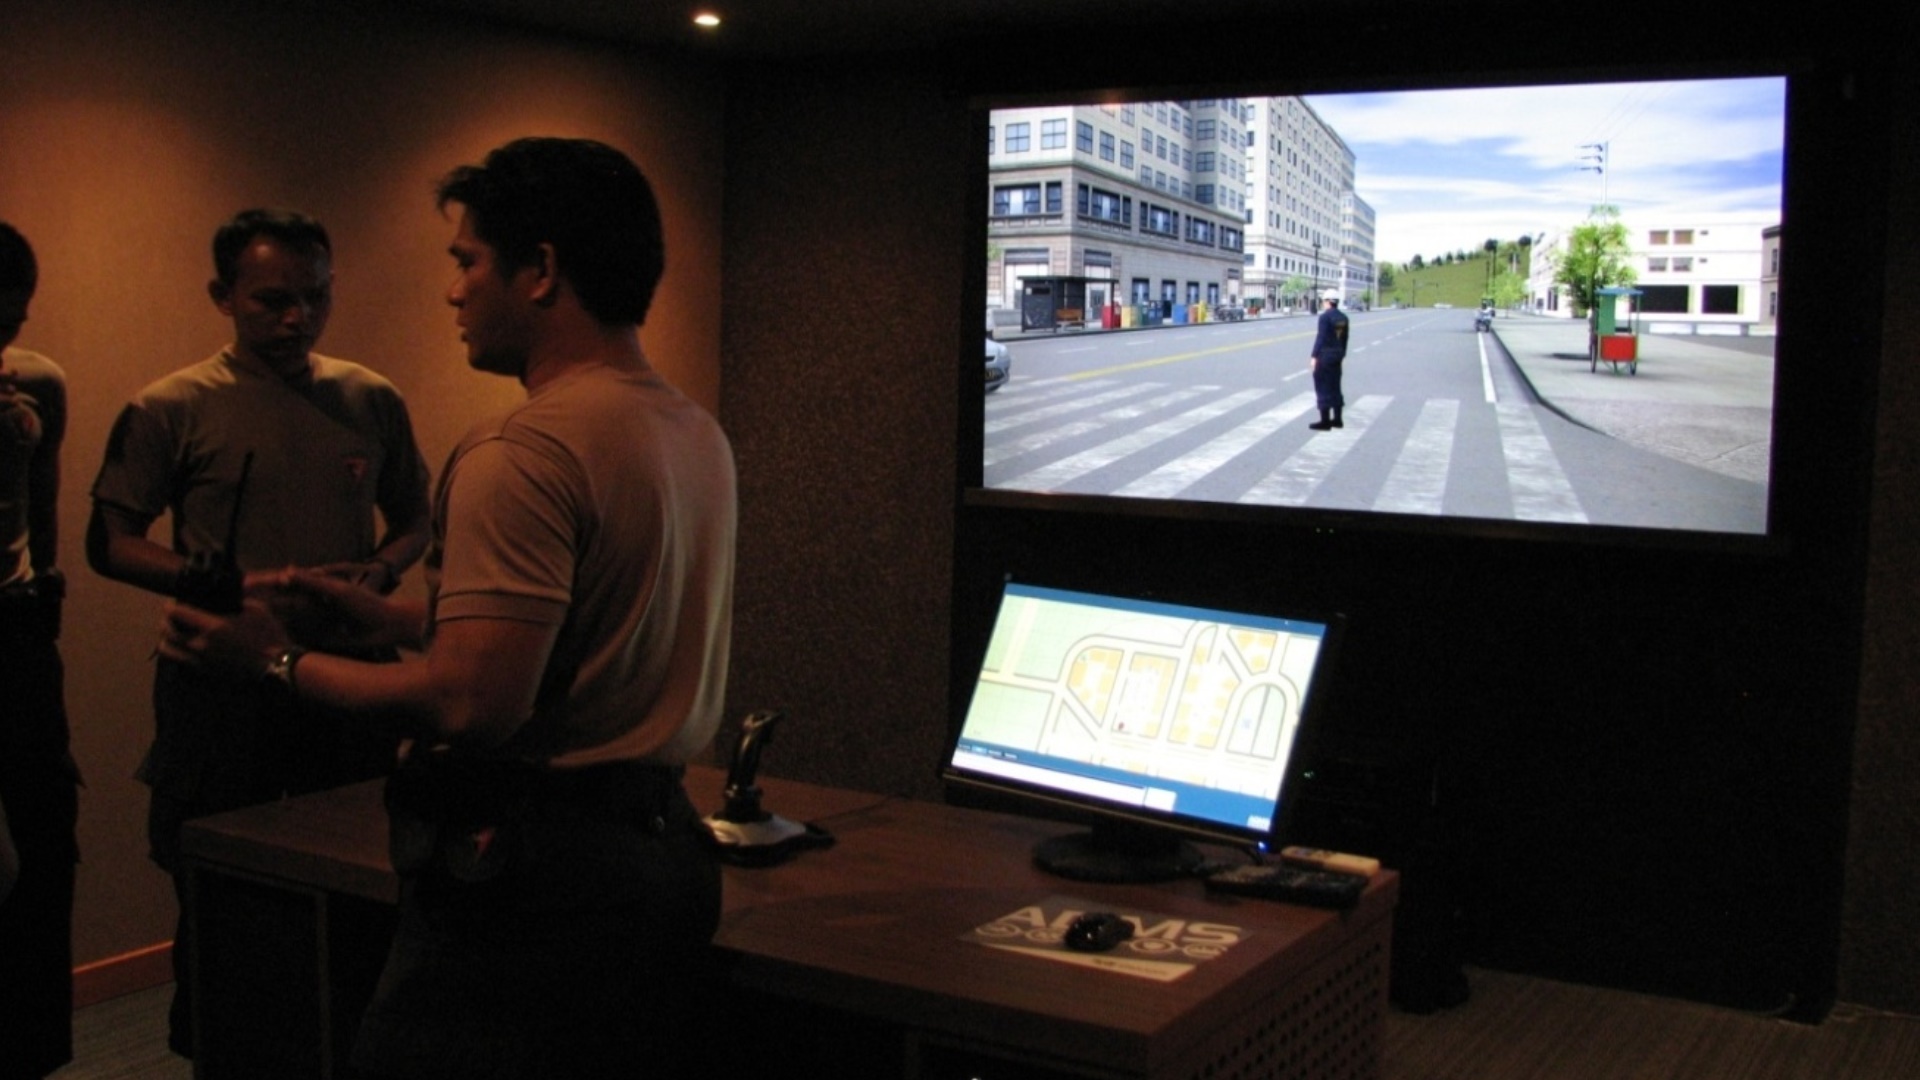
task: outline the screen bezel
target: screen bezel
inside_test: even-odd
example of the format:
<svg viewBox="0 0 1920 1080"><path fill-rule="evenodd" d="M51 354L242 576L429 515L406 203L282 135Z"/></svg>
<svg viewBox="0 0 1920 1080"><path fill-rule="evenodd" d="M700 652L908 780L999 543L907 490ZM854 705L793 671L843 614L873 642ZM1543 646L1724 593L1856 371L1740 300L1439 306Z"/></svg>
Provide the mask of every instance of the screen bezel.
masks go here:
<svg viewBox="0 0 1920 1080"><path fill-rule="evenodd" d="M1239 611L1168 596L1144 596L1070 588L1009 579L1004 582L987 637L972 654L983 659L1011 589L1024 588L1115 601L1117 605L1177 608L1188 614L1207 614L1227 623L1237 617L1256 622L1299 622L1324 628L1300 709L1293 740L1267 830L1236 826L1207 819L1114 803L994 774L966 770L955 763L979 685L977 677L967 692L946 744L939 775L949 785L1015 799L1023 805L1052 808L1068 821L1095 826L1112 825L1261 850L1276 849L1291 825L1313 773L1317 743L1333 689L1336 660L1348 628L1344 614L1301 610Z"/></svg>
<svg viewBox="0 0 1920 1080"><path fill-rule="evenodd" d="M1559 546L1705 553L1777 560L1792 549L1800 504L1818 501L1797 491L1800 416L1790 388L1817 347L1785 319L1777 327L1765 528L1761 533L1537 521L1017 490L985 486L983 461L986 394L978 370L980 312L985 311L989 257L980 237L988 236L990 175L986 150L991 112L1001 108L1255 96L1595 84L1652 81L1777 78L1784 80L1786 101L1781 186L1781 221L1814 197L1801 191L1811 166L1796 148L1795 126L1803 124L1811 62L1778 59L1731 63L1699 59L1683 62L1625 64L1598 70L1582 68L1481 72L1442 68L1429 73L1370 78L1296 73L1268 78L1133 85L1123 90L1088 79L975 93L967 103L973 150L969 157L968 244L961 316L967 342L961 349L957 497L961 507L1020 513L1090 515L1096 518L1147 518L1254 526L1314 535L1357 533L1446 538L1459 537ZM1820 302L1806 273L1779 278L1781 308Z"/></svg>

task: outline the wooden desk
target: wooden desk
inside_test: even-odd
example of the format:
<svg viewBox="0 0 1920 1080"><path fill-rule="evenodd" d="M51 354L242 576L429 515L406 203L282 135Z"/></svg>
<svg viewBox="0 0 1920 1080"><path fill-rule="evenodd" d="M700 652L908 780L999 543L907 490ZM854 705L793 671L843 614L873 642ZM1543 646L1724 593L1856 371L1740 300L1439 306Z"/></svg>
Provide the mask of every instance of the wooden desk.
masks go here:
<svg viewBox="0 0 1920 1080"><path fill-rule="evenodd" d="M1398 878L1384 871L1353 911L1341 913L1209 896L1196 881L1146 886L1093 885L1051 878L1029 863L1033 843L1065 828L1022 818L769 779L763 784L767 809L828 828L838 844L770 869L728 868L718 947L729 953L744 1012L778 1049L778 1074L815 1075L796 1045L824 1046L836 1062L855 1052L902 1076L1309 1077L1349 1080L1378 1076L1386 1010L1389 934ZM196 821L184 831L197 935L196 997L203 1043L195 1067L202 1078L340 1076L358 1009L370 990L397 889L386 861L379 784L364 784ZM1243 938L1173 981L1159 981L987 947L973 931L1023 909L1059 900L1160 917L1159 934L1172 949L1184 933ZM723 777L715 770L695 769L687 782L697 806L718 807Z"/></svg>

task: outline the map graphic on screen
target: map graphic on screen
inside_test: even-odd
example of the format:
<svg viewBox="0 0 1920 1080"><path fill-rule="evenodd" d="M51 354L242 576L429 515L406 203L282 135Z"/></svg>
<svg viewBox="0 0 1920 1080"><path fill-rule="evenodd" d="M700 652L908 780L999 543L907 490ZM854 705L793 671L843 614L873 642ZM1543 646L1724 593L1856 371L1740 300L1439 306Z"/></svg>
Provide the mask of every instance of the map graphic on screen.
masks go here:
<svg viewBox="0 0 1920 1080"><path fill-rule="evenodd" d="M1009 584L982 666L972 702L952 759L952 767L1111 806L1194 819L1260 834L1270 829L1327 629L1322 623L1238 614Z"/></svg>

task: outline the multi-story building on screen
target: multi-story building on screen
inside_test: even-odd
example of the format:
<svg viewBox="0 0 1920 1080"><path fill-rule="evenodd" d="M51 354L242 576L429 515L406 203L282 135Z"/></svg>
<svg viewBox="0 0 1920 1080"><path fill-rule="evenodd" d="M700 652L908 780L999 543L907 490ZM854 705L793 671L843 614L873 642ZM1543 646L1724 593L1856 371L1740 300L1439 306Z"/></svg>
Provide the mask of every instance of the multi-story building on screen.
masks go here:
<svg viewBox="0 0 1920 1080"><path fill-rule="evenodd" d="M1269 311L1332 294L1350 300L1371 294L1375 214L1354 192L1355 155L1299 97L1027 107L994 110L989 127L988 307L1018 308L1025 278L1084 277L1088 315L1110 303L1173 306L1246 302Z"/></svg>
<svg viewBox="0 0 1920 1080"><path fill-rule="evenodd" d="M1374 273L1374 212L1355 192L1356 156L1339 135L1316 114L1308 102L1298 97L1273 97L1248 101L1248 171L1247 284L1249 297L1263 298L1269 307L1306 303L1331 293L1349 304L1370 295Z"/></svg>
<svg viewBox="0 0 1920 1080"><path fill-rule="evenodd" d="M1241 300L1245 245L1245 105L1235 100L1049 106L995 110L989 132L988 308L1016 308L1023 277L1082 276L1088 280L1087 306L1093 310L1111 303L1216 304Z"/></svg>

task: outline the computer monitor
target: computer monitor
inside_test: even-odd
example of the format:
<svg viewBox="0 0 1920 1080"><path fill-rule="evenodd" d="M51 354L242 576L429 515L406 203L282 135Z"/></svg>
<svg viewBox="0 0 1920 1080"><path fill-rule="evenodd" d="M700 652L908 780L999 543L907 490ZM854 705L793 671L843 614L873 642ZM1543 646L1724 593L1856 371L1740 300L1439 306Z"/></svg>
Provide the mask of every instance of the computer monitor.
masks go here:
<svg viewBox="0 0 1920 1080"><path fill-rule="evenodd" d="M1162 880L1194 873L1205 859L1186 836L1249 847L1271 845L1295 797L1342 619L1289 612L1251 613L1008 582L968 708L942 772L945 780L1091 814L1093 830L1043 841L1034 856L1047 871L1078 880Z"/></svg>

